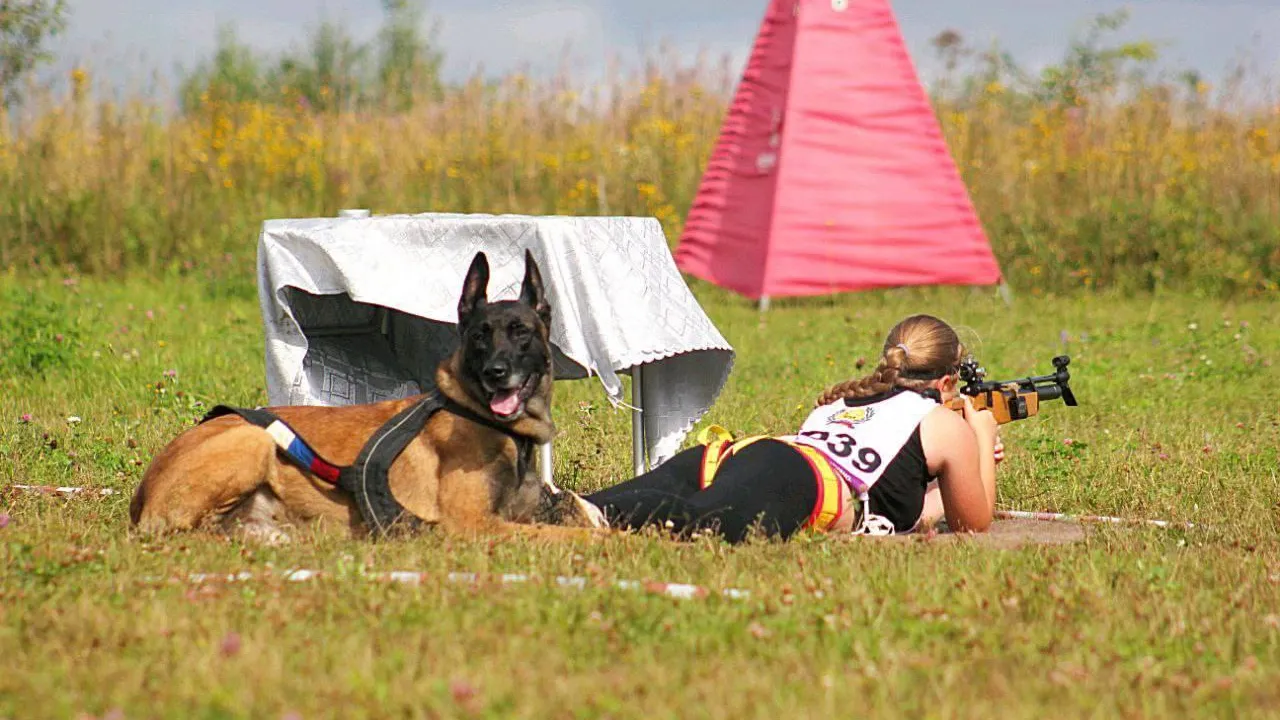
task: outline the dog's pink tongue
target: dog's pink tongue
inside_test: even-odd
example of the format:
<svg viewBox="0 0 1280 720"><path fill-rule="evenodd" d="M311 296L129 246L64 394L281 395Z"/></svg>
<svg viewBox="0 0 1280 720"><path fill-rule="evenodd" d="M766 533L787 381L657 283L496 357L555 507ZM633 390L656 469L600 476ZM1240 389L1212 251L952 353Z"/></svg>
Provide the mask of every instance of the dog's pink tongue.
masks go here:
<svg viewBox="0 0 1280 720"><path fill-rule="evenodd" d="M493 397L490 402L490 408L496 414L502 416L508 416L513 414L518 410L520 402L517 391L511 391L498 394Z"/></svg>

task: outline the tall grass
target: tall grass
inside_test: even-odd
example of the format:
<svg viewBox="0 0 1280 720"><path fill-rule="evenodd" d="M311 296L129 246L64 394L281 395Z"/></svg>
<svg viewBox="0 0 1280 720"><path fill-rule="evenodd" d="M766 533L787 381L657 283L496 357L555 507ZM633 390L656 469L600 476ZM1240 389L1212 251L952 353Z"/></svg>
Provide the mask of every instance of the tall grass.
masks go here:
<svg viewBox="0 0 1280 720"><path fill-rule="evenodd" d="M165 114L155 99L101 100L91 68L76 69L64 94L48 93L0 129L0 264L10 267L73 265L83 272L164 271L253 256L258 226L265 218L329 215L344 207L371 207L377 212L445 211L655 215L674 243L716 137L735 78L676 58L632 75L616 75L583 92L561 78L506 77L432 89L420 102L323 109L287 85L273 89L269 100L229 99L212 84L177 114ZM1156 77L1141 46L1077 46L1061 65L1032 78L993 54L972 56L935 87L935 108L1006 275L1014 287L1033 293L1107 287L1139 291L1167 288L1223 295L1274 293L1280 276L1280 105L1244 99L1242 91Z"/></svg>

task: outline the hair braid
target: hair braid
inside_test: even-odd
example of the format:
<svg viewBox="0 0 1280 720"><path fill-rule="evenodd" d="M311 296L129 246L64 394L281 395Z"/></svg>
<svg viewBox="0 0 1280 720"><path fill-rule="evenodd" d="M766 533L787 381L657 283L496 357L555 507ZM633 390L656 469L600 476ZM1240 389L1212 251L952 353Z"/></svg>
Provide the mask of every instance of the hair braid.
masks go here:
<svg viewBox="0 0 1280 720"><path fill-rule="evenodd" d="M883 393L899 386L902 380L901 373L906 357L905 350L896 346L888 349L872 372L863 378L846 381L832 386L824 391L818 398L817 406L825 405L842 399L866 397Z"/></svg>

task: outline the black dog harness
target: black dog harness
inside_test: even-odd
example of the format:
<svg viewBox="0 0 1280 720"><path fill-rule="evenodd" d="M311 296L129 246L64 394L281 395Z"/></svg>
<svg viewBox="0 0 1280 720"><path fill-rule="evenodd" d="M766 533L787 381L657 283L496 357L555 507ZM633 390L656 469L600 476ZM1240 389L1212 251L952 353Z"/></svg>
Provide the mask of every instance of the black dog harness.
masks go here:
<svg viewBox="0 0 1280 720"><path fill-rule="evenodd" d="M398 522L409 528L419 528L421 520L407 511L390 492L388 473L393 463L436 412L445 410L471 421L498 431L512 438L517 444L517 476L523 478L527 453L532 440L459 404L432 387L422 399L406 408L382 425L366 442L354 463L347 466L338 466L326 460L312 449L283 419L262 408L247 409L221 405L215 406L201 419L202 423L223 415L234 414L267 431L281 451L296 465L353 496L366 525L375 536L387 535Z"/></svg>

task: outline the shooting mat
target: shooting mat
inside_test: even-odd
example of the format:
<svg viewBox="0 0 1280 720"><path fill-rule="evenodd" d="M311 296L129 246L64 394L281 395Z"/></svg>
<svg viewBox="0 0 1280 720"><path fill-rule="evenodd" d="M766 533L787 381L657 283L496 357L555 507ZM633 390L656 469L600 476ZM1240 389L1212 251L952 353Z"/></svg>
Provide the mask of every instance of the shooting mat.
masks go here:
<svg viewBox="0 0 1280 720"><path fill-rule="evenodd" d="M1083 541L1087 535L1088 529L1081 523L1015 519L997 519L986 533L955 533L948 530L944 523L937 533L917 533L889 536L871 537L876 541L926 543L933 544L972 543L980 547L989 547L995 549L1016 549L1030 546L1071 544ZM870 537L849 535L849 541L860 541Z"/></svg>

